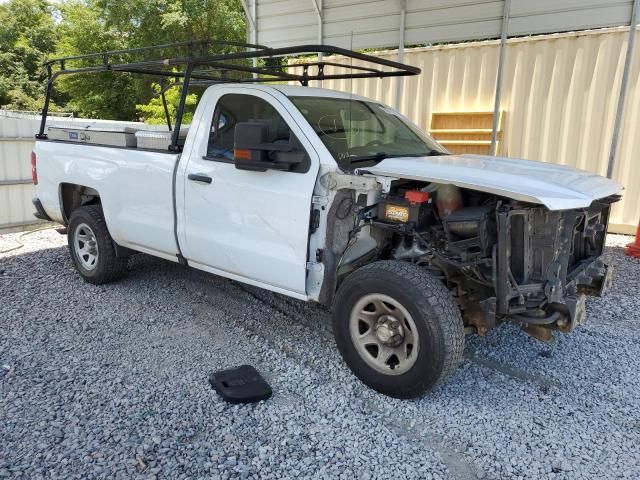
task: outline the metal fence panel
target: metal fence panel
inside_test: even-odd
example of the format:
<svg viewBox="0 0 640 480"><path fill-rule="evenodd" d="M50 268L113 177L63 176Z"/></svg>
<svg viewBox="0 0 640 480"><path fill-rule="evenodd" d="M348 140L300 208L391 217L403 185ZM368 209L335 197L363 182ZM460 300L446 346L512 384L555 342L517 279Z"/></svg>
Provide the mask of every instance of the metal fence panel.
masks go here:
<svg viewBox="0 0 640 480"><path fill-rule="evenodd" d="M31 199L34 195L34 188L31 183L30 154L33 148L35 130L31 127L33 122L27 119L0 117L0 228L16 226L36 222L31 203Z"/></svg>

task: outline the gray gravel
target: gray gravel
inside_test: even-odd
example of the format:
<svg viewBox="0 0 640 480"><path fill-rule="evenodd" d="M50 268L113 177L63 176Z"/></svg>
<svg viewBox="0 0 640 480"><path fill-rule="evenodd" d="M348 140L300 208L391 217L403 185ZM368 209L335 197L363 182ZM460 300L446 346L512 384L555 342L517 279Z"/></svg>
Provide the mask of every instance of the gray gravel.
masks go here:
<svg viewBox="0 0 640 480"><path fill-rule="evenodd" d="M131 260L131 273L125 280L106 286L89 286L74 272L65 247L66 237L50 230L24 236L24 247L0 256L0 478L447 478L545 478L562 479L640 478L640 261L625 257L620 247L631 237L609 236L607 256L616 269L614 289L605 298L589 300L589 322L570 335L557 335L553 345L540 344L513 327L505 326L484 337L468 337L463 366L445 384L417 402L388 399L362 386L341 362L330 333L330 314L324 309L141 255ZM275 390L272 399L253 406L230 406L219 399L206 383L211 371L244 363L255 364ZM0 251L14 246L19 234L0 236Z"/></svg>

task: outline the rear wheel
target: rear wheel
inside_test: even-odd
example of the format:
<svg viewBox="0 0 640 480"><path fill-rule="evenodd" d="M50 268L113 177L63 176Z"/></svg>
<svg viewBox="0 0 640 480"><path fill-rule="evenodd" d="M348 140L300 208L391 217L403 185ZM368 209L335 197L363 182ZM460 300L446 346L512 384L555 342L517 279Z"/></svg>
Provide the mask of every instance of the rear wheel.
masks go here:
<svg viewBox="0 0 640 480"><path fill-rule="evenodd" d="M116 257L114 243L108 231L102 210L99 205L82 206L72 212L67 229L68 235L68 244L72 260L76 269L88 283L99 284L110 282L122 277L127 271L127 259Z"/></svg>
<svg viewBox="0 0 640 480"><path fill-rule="evenodd" d="M421 267L406 262L392 261L382 261L368 265L350 275L341 286L336 296L334 314L334 333L339 350L350 369L368 386L386 395L401 398L412 398L422 395L447 377L459 364L464 349L464 332L461 314L450 293L442 283Z"/></svg>

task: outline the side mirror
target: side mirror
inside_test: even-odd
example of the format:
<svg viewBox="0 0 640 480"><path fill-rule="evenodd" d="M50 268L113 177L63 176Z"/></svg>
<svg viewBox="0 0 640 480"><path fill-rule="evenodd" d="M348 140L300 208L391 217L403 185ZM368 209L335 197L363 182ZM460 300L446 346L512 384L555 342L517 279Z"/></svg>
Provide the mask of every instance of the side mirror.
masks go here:
<svg viewBox="0 0 640 480"><path fill-rule="evenodd" d="M302 163L306 154L304 151L294 150L290 144L277 144L267 142L269 130L268 124L261 122L243 122L236 124L234 132L234 164L237 169L263 172L270 169L288 171L295 165Z"/></svg>

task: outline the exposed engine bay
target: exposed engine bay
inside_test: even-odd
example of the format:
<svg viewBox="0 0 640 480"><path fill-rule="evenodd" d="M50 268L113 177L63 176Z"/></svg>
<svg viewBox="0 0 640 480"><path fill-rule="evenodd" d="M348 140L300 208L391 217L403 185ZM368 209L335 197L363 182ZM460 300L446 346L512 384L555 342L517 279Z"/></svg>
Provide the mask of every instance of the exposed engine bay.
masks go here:
<svg viewBox="0 0 640 480"><path fill-rule="evenodd" d="M339 190L329 215L332 219L327 250L320 260L325 264L325 271L336 272L326 291L333 289L351 272L372 261L387 259L403 260L422 266L445 283L460 306L467 329L482 334L504 321L512 321L522 325L527 332L543 340L550 338L550 329L569 332L585 318L585 294L601 294L610 285L611 271L599 258L603 250L610 207L620 196L612 196L595 201L586 209L552 211L541 205L522 202L488 193L464 189L448 184L429 183L411 180L395 180L373 201L348 189Z"/></svg>

